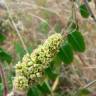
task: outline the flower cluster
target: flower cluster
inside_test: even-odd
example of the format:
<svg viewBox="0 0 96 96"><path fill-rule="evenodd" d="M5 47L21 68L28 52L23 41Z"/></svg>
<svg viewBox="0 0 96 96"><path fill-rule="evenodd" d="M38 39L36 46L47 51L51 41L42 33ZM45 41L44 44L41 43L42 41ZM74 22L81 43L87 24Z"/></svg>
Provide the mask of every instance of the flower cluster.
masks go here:
<svg viewBox="0 0 96 96"><path fill-rule="evenodd" d="M62 42L62 38L63 39L61 34L57 33L54 34L47 39L44 44L41 45L30 54L26 54L23 58L21 62L18 62L18 64L16 64L16 77L14 78L13 85L15 89L20 91L21 90L25 91L28 87L29 85L30 87L30 80L31 82L31 83L38 82L38 79L39 81L42 77L43 79L44 74L44 70L48 67L49 63L53 60L54 56L58 53L60 46Z"/></svg>

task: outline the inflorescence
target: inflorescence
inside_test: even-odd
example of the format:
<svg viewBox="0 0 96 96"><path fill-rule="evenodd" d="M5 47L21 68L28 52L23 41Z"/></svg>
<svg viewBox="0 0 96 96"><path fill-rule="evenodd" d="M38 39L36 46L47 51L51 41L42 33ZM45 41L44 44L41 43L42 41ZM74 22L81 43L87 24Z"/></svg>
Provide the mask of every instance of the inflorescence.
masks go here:
<svg viewBox="0 0 96 96"><path fill-rule="evenodd" d="M53 59L54 57L58 52L61 44L63 40L63 38L61 34L57 33L54 34L47 39L44 44L41 45L30 54L26 54L23 58L22 61L21 61L17 63L15 69L16 67L16 75L14 79L13 84L14 90L21 91L25 91L29 88L30 84L36 83L37 82L44 77L44 71L48 66Z"/></svg>

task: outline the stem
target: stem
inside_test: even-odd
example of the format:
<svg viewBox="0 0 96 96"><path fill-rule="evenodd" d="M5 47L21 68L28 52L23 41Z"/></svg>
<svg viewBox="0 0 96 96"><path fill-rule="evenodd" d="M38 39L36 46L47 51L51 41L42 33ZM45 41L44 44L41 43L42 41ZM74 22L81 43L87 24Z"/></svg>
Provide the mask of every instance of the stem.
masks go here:
<svg viewBox="0 0 96 96"><path fill-rule="evenodd" d="M0 65L0 73L3 85L4 85L4 89L3 96L7 96L8 92L8 88L6 78L4 70L1 64Z"/></svg>
<svg viewBox="0 0 96 96"><path fill-rule="evenodd" d="M93 80L93 81L84 86L84 88L88 88L89 87L95 83L96 83L96 80Z"/></svg>
<svg viewBox="0 0 96 96"><path fill-rule="evenodd" d="M84 4L85 4L91 16L96 23L96 18L93 13L88 3L88 0L84 0Z"/></svg>
<svg viewBox="0 0 96 96"><path fill-rule="evenodd" d="M78 23L76 15L76 11L74 3L74 1L72 0L72 18L73 20L76 24L78 27ZM81 55L79 54L77 54L77 55L79 59L82 63L82 64L86 65L86 64L83 59Z"/></svg>
<svg viewBox="0 0 96 96"><path fill-rule="evenodd" d="M54 92L57 87L57 86L59 82L59 76L58 76L55 81L52 87L52 92Z"/></svg>
<svg viewBox="0 0 96 96"><path fill-rule="evenodd" d="M54 96L54 92L56 89L58 85L59 81L59 75L54 82L52 86L51 96Z"/></svg>
<svg viewBox="0 0 96 96"><path fill-rule="evenodd" d="M81 55L79 54L77 54L77 55L79 59L82 63L83 65L87 65L86 64L83 59Z"/></svg>

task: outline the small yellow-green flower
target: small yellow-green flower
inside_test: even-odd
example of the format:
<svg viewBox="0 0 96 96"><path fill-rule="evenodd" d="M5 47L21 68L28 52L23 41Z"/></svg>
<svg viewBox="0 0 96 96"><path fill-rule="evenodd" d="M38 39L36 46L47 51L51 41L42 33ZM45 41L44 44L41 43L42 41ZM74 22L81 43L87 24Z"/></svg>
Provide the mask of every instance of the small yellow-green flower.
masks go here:
<svg viewBox="0 0 96 96"><path fill-rule="evenodd" d="M23 91L27 89L28 89L28 80L23 76L18 76L14 78L13 85L15 90L19 91Z"/></svg>
<svg viewBox="0 0 96 96"><path fill-rule="evenodd" d="M51 62L54 57L55 53L56 55L58 51L62 42L62 38L61 34L56 33L56 34L53 35L48 38L43 45L41 45L36 49L34 51L31 55L32 61L37 64L41 64L45 65L46 68L47 66L50 62Z"/></svg>

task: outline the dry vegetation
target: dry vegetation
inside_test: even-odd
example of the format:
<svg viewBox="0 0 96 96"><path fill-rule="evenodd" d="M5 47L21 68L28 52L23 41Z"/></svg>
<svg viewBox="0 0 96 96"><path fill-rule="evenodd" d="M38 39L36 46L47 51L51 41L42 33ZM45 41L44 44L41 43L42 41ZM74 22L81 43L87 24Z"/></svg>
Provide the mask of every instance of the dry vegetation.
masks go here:
<svg viewBox="0 0 96 96"><path fill-rule="evenodd" d="M24 41L27 48L32 47L32 49L36 48L38 44L42 43L47 37L53 33L55 33L54 28L59 21L62 29L61 31L65 34L66 34L68 30L67 26L68 26L69 19L72 13L72 4L71 0L6 0L9 7L10 13L10 14L15 15L18 21L16 24L18 23L20 27L23 30L20 30L20 33ZM80 28L81 31L85 38L86 44L86 49L85 53L79 54L80 58L79 59L77 55L75 55L75 59L72 64L72 65L65 68L66 67L62 66L61 78L62 76L60 88L63 90L69 90L73 89L73 90L81 87L85 87L88 83L93 81L96 80L96 73L95 75L96 69L96 31L95 33L96 28L96 24L91 17L88 19L83 19L80 14L81 13L77 12L77 18ZM11 66L7 66L7 71L13 71L9 69L13 68L13 66L20 58L20 56L16 52L14 43L19 43L21 42L20 39L15 31L13 32L6 32L7 39L3 44L2 46L6 49L12 54L13 59L12 64L9 65ZM39 27L41 22L47 22L48 19L48 26L47 32L39 32L41 31L37 28ZM95 6L94 2L93 2L91 3L90 4L91 8L95 15L96 15ZM68 88L66 88L66 83L63 81L66 77L70 83ZM96 90L96 84L95 84L89 88L91 88L91 90ZM5 15L5 10L1 10L0 14L3 16ZM76 4L77 9L75 10L78 10L78 6ZM46 3L43 2L47 1L46 2ZM14 31L14 26L13 29Z"/></svg>

